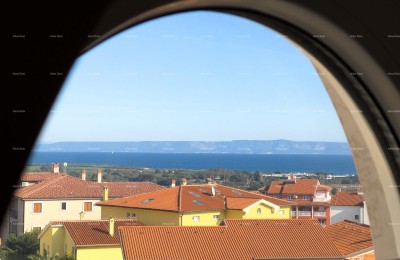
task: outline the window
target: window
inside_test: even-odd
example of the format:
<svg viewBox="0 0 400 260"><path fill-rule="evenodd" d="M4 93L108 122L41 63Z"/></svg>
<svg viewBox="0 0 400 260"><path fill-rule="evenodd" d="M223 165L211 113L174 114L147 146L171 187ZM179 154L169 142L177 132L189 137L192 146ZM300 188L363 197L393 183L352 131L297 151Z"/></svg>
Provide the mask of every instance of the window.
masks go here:
<svg viewBox="0 0 400 260"><path fill-rule="evenodd" d="M32 227L32 231L41 231L41 227Z"/></svg>
<svg viewBox="0 0 400 260"><path fill-rule="evenodd" d="M195 200L191 201L198 205L204 205L201 201L197 200Z"/></svg>
<svg viewBox="0 0 400 260"><path fill-rule="evenodd" d="M134 213L127 213L127 218L135 218L136 216L136 214Z"/></svg>
<svg viewBox="0 0 400 260"><path fill-rule="evenodd" d="M240 191L236 190L232 190L232 192L238 195L242 195L242 193Z"/></svg>
<svg viewBox="0 0 400 260"><path fill-rule="evenodd" d="M280 199L281 197L281 195L274 195L274 197Z"/></svg>
<svg viewBox="0 0 400 260"><path fill-rule="evenodd" d="M192 218L192 222L199 222L200 220L200 216L193 216Z"/></svg>
<svg viewBox="0 0 400 260"><path fill-rule="evenodd" d="M279 210L278 214L280 215L284 215L284 210Z"/></svg>
<svg viewBox="0 0 400 260"><path fill-rule="evenodd" d="M220 215L213 215L213 219L215 220L219 220L220 219Z"/></svg>
<svg viewBox="0 0 400 260"><path fill-rule="evenodd" d="M34 203L33 206L33 212L36 213L41 213L42 211L42 203Z"/></svg>
<svg viewBox="0 0 400 260"><path fill-rule="evenodd" d="M147 199L141 202L142 204L146 204L154 200L155 199L150 198L148 199Z"/></svg>
<svg viewBox="0 0 400 260"><path fill-rule="evenodd" d="M75 249L76 248L72 246L71 249L71 253L73 258L74 258L76 254Z"/></svg>
<svg viewBox="0 0 400 260"><path fill-rule="evenodd" d="M310 200L310 197L308 196L303 196L303 200Z"/></svg>
<svg viewBox="0 0 400 260"><path fill-rule="evenodd" d="M327 225L326 224L326 220L324 219L319 219L319 223L323 226Z"/></svg>
<svg viewBox="0 0 400 260"><path fill-rule="evenodd" d="M261 214L262 212L261 208L257 208L257 214Z"/></svg>
<svg viewBox="0 0 400 260"><path fill-rule="evenodd" d="M42 245L43 254L45 254L45 252L44 252L46 249L46 245L44 242Z"/></svg>
<svg viewBox="0 0 400 260"><path fill-rule="evenodd" d="M92 211L92 202L84 202L84 210L85 212Z"/></svg>
<svg viewBox="0 0 400 260"><path fill-rule="evenodd" d="M192 191L190 191L189 194L196 197L199 197L200 195Z"/></svg>
<svg viewBox="0 0 400 260"><path fill-rule="evenodd" d="M67 209L67 203L65 202L61 202L61 210L64 211Z"/></svg>
<svg viewBox="0 0 400 260"><path fill-rule="evenodd" d="M67 253L67 245L68 244L64 243L64 255L68 254Z"/></svg>
<svg viewBox="0 0 400 260"><path fill-rule="evenodd" d="M354 219L357 220L359 220L359 215L355 215Z"/></svg>
<svg viewBox="0 0 400 260"><path fill-rule="evenodd" d="M293 200L294 199L294 195L290 195L286 198L289 200Z"/></svg>

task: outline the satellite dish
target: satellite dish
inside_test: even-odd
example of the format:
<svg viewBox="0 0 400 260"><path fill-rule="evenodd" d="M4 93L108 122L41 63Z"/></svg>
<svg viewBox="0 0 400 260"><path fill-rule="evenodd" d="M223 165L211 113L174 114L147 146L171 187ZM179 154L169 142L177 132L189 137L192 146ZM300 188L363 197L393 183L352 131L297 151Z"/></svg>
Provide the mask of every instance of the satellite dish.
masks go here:
<svg viewBox="0 0 400 260"><path fill-rule="evenodd" d="M67 162L64 162L63 166L64 164L64 167L68 167L66 166L68 165Z"/></svg>

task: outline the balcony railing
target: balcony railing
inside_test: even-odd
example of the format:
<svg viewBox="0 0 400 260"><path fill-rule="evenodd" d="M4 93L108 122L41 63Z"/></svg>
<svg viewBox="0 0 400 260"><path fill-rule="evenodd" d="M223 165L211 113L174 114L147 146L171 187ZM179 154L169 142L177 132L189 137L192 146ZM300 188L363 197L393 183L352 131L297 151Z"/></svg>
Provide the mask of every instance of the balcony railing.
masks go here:
<svg viewBox="0 0 400 260"><path fill-rule="evenodd" d="M311 211L298 211L297 214L298 212L298 216L311 216ZM296 211L292 211L292 216L296 216Z"/></svg>
<svg viewBox="0 0 400 260"><path fill-rule="evenodd" d="M311 211L298 211L298 216L310 216L311 218ZM326 217L326 212L322 212L314 211L313 215L315 216ZM292 211L292 216L296 216L296 211Z"/></svg>
<svg viewBox="0 0 400 260"><path fill-rule="evenodd" d="M328 200L325 198L313 198L313 202L325 202Z"/></svg>
<svg viewBox="0 0 400 260"><path fill-rule="evenodd" d="M316 212L315 210L314 215L315 216L327 217L326 216L326 212L317 212L319 211Z"/></svg>

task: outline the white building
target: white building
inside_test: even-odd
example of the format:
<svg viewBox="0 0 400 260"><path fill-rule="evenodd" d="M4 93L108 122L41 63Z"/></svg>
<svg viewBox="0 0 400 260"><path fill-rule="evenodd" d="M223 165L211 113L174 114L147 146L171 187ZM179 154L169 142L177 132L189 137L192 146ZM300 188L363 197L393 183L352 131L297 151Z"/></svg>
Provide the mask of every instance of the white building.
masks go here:
<svg viewBox="0 0 400 260"><path fill-rule="evenodd" d="M98 170L98 182L86 181L86 172L82 170L82 179L58 173L52 173L56 175L43 181L16 190L12 199L0 230L1 237L3 241L10 233L14 233L18 234L24 232L43 229L50 221L65 220L77 220L82 219L93 220L97 220L101 219L101 207L95 206L95 203L104 200L129 196L150 192L165 188L150 182L114 182L102 183L101 179L102 174L100 169Z"/></svg>
<svg viewBox="0 0 400 260"><path fill-rule="evenodd" d="M367 214L366 205L362 197L358 193L354 192L338 192L336 195L332 196L330 211L331 219L331 225L345 220L349 220L361 224L365 224L369 225L369 219Z"/></svg>

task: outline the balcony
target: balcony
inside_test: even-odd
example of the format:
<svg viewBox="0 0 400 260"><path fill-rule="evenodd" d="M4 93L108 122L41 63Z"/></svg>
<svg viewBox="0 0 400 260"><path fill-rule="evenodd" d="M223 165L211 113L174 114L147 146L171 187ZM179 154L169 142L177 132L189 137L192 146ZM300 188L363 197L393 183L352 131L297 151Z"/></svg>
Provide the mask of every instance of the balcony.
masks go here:
<svg viewBox="0 0 400 260"><path fill-rule="evenodd" d="M297 214L298 212L298 216L311 216L311 211L298 211ZM292 216L296 216L296 211L292 211Z"/></svg>
<svg viewBox="0 0 400 260"><path fill-rule="evenodd" d="M325 217L326 217L326 212L319 212L315 211L314 214L314 216Z"/></svg>
<svg viewBox="0 0 400 260"><path fill-rule="evenodd" d="M325 202L328 200L325 198L313 198L313 202Z"/></svg>
<svg viewBox="0 0 400 260"><path fill-rule="evenodd" d="M298 216L307 216L311 217L311 211L298 211ZM326 217L326 212L322 212L314 211L313 215L316 217ZM296 211L292 211L292 216L296 216Z"/></svg>

